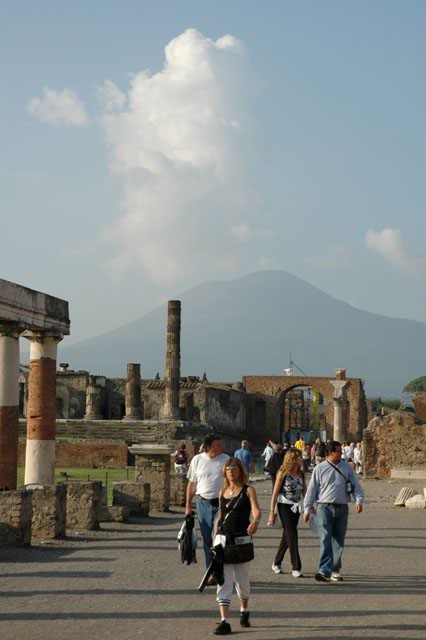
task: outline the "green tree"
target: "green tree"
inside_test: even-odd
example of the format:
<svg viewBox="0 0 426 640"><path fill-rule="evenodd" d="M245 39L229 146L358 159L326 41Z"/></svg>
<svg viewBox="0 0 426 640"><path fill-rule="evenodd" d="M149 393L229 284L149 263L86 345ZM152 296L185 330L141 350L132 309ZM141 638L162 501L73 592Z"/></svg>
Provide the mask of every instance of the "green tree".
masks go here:
<svg viewBox="0 0 426 640"><path fill-rule="evenodd" d="M404 388L402 392L407 393L426 392L426 376L422 376L410 381Z"/></svg>

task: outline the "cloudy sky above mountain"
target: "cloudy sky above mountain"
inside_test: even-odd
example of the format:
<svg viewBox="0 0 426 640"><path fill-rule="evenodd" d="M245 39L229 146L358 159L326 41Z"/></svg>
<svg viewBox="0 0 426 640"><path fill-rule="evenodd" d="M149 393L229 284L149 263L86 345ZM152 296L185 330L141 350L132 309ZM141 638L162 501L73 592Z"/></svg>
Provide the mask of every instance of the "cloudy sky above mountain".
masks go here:
<svg viewBox="0 0 426 640"><path fill-rule="evenodd" d="M407 4L385 0L373 3L299 2L231 3L220 0L212 5L185 0L179 3L160 0L155 6L126 0L119 4L98 2L65 4L46 0L23 8L10 3L3 11L0 64L5 88L1 109L0 183L2 195L1 276L69 300L74 341L104 332L140 316L164 300L207 279L227 280L261 269L285 269L356 307L383 314L426 321L425 183L426 91L424 84L426 5L415 0Z"/></svg>

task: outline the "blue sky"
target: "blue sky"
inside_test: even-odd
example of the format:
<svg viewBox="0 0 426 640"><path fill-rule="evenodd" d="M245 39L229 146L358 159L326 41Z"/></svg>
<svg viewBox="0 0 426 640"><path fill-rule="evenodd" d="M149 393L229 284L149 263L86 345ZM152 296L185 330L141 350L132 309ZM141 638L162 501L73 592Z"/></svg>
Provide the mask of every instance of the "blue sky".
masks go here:
<svg viewBox="0 0 426 640"><path fill-rule="evenodd" d="M73 341L96 335L132 320L189 287L208 279L231 279L262 268L285 269L354 306L377 313L426 321L425 272L425 116L426 4L422 2L364 1L166 2L27 2L5 3L1 6L0 62L3 91L0 106L0 186L2 197L1 276L70 301Z"/></svg>

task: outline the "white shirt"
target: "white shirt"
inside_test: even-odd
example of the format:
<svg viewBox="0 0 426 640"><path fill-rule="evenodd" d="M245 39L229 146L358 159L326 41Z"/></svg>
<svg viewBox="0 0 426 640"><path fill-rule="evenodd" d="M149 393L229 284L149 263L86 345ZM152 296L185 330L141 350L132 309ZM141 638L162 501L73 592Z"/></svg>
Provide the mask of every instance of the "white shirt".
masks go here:
<svg viewBox="0 0 426 640"><path fill-rule="evenodd" d="M210 499L218 498L221 489L223 484L223 479L222 470L225 463L230 457L226 454L221 454L211 459L206 453L202 453L195 456L191 461L187 475L188 479L196 483L196 494L205 498Z"/></svg>

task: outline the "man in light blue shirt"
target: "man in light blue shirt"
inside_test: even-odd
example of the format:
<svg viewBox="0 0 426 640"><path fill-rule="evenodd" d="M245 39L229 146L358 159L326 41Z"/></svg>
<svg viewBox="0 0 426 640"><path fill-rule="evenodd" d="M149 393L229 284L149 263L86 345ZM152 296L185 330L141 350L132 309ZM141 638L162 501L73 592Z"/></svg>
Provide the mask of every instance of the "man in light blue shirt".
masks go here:
<svg viewBox="0 0 426 640"><path fill-rule="evenodd" d="M341 560L347 527L348 519L348 504L353 497L356 502L356 512L361 514L364 495L363 490L358 481L351 466L341 459L342 453L342 445L336 441L332 441L329 445L326 460L315 467L304 499L304 521L308 522L311 513L316 514L317 523L320 540L320 558L319 569L315 576L315 580L322 582L339 581L343 579L340 572L342 564ZM314 501L317 505L315 511Z"/></svg>
<svg viewBox="0 0 426 640"><path fill-rule="evenodd" d="M253 473L255 469L254 466L253 456L249 449L249 444L247 440L243 440L241 443L241 448L234 452L234 457L240 460L243 464L246 469L248 474Z"/></svg>

